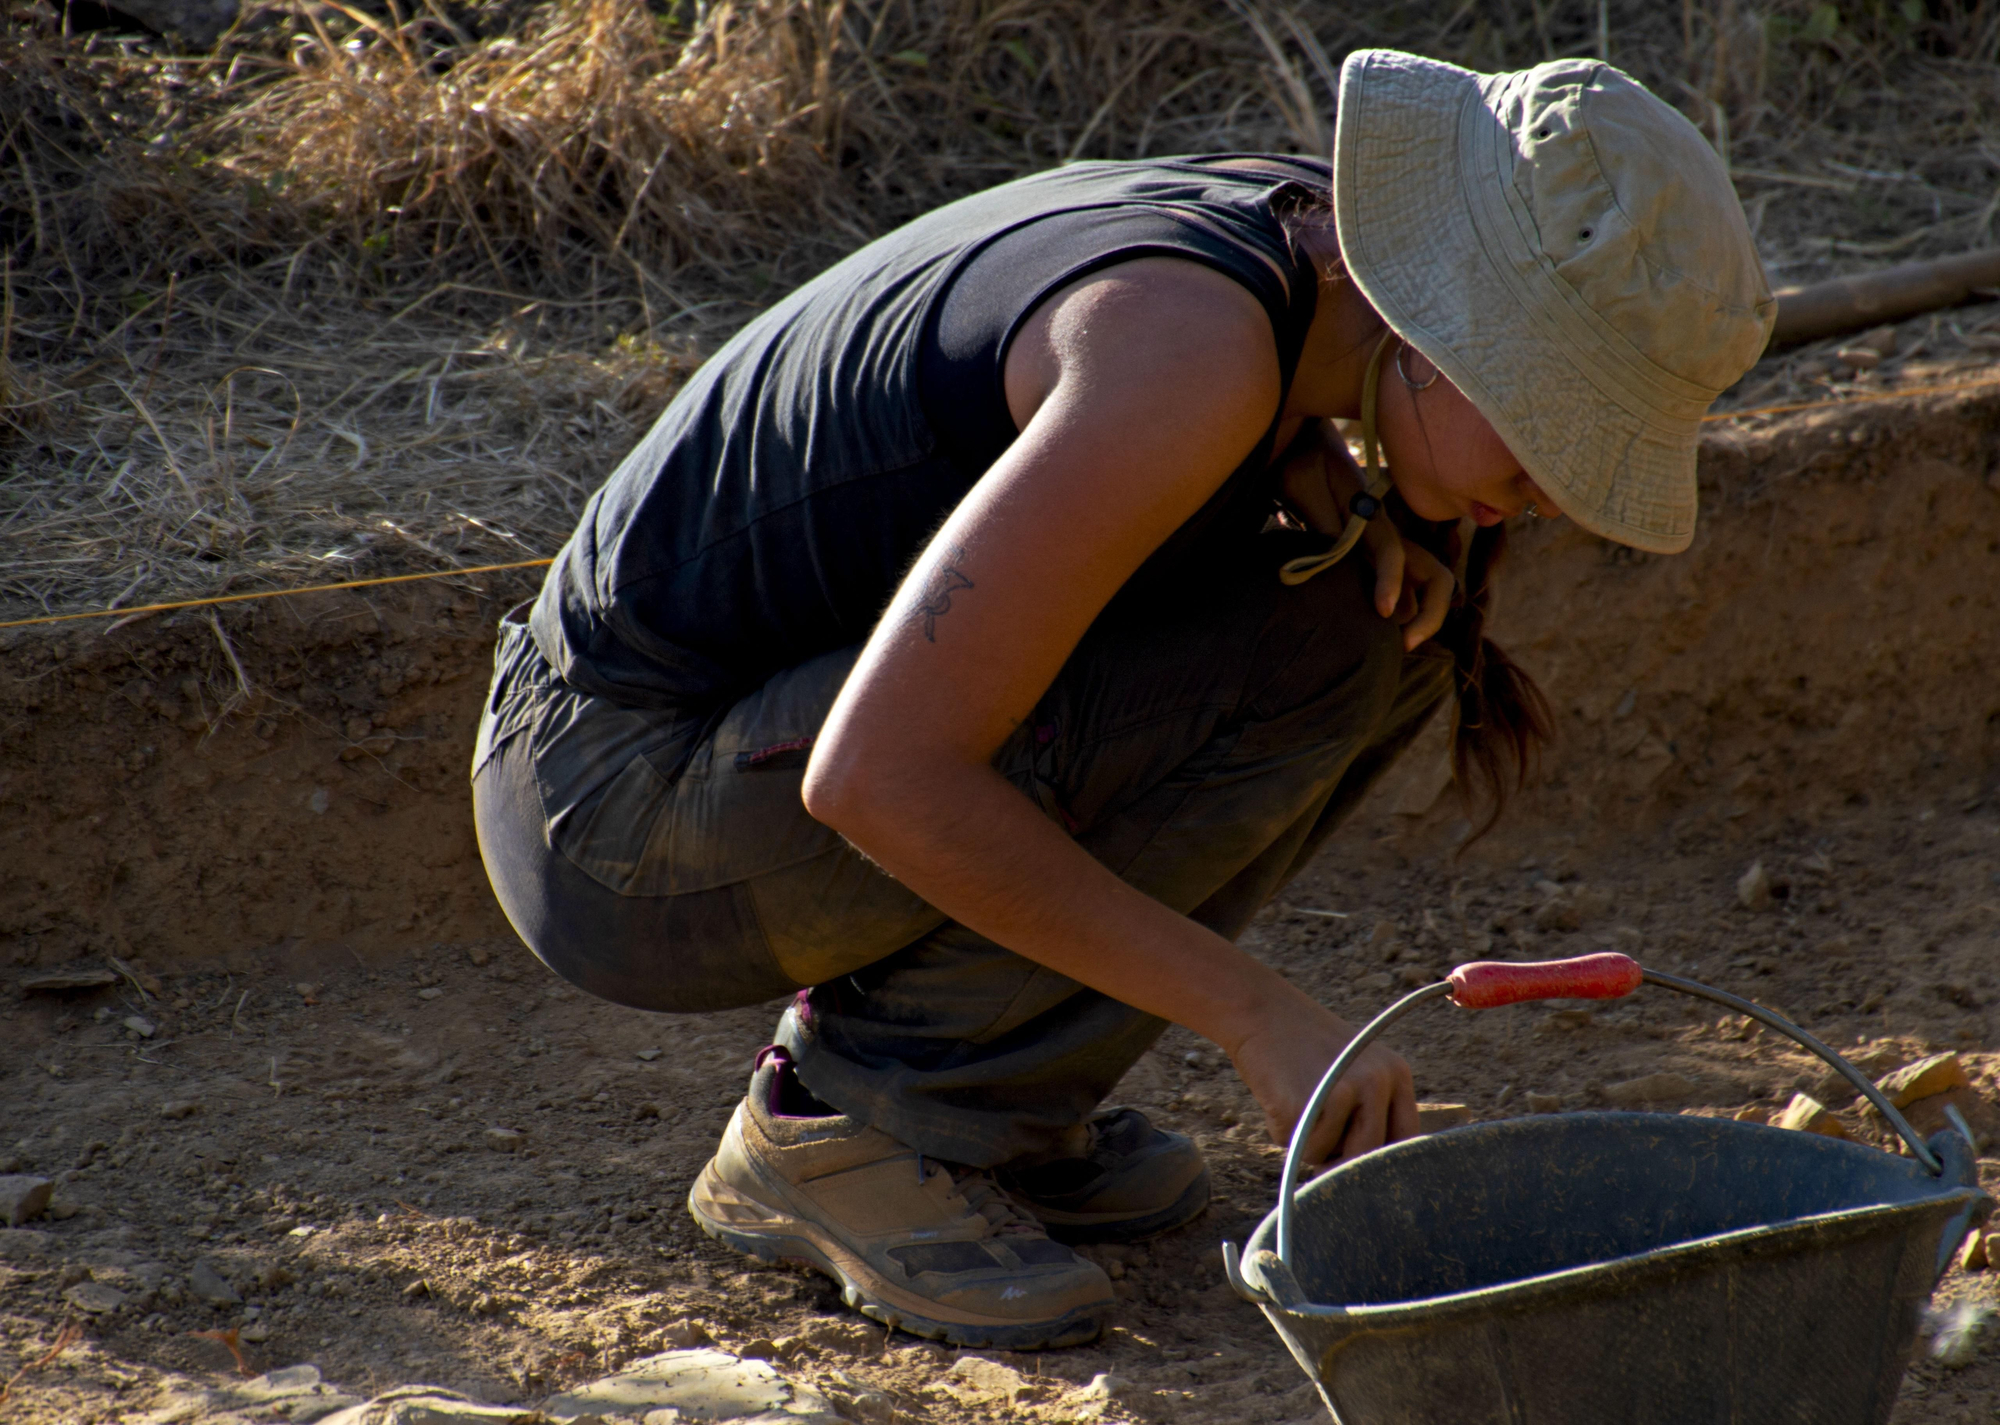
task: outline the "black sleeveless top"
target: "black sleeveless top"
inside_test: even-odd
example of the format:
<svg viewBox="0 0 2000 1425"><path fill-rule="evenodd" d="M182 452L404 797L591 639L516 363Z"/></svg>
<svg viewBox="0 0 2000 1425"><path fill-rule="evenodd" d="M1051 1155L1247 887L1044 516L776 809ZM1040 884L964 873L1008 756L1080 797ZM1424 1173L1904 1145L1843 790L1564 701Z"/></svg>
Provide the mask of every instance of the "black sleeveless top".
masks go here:
<svg viewBox="0 0 2000 1425"><path fill-rule="evenodd" d="M1045 296L1092 271L1144 256L1167 255L1204 263L1243 284L1268 312L1287 392L1315 306L1317 274L1291 246L1280 218L1287 205L1314 202L1331 184L1324 162L1258 155L1255 169L1217 167L1217 157L1075 164L1002 185L941 208L862 248L758 317L700 368L590 503L551 570L530 618L536 645L572 687L630 705L712 709L813 656L865 641L925 541L1017 434L1004 397L1003 362L1014 333ZM1213 497L1152 556L1133 582L1164 580L1218 541L1255 535L1270 515L1276 410L1261 443Z"/></svg>

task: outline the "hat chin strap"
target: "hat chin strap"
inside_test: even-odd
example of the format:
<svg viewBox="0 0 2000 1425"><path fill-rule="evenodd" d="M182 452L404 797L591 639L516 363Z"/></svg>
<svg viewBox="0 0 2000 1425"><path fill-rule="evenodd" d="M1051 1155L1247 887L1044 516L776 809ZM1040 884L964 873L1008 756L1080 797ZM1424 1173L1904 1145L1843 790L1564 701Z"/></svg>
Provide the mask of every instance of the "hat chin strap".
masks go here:
<svg viewBox="0 0 2000 1425"><path fill-rule="evenodd" d="M1380 468L1377 426L1377 409L1380 378L1384 359L1397 335L1389 329L1378 344L1366 368L1362 395L1361 418L1365 465L1366 490L1349 502L1349 518L1337 539L1325 552L1289 559L1279 568L1279 580L1288 587L1302 584L1344 559L1361 540L1369 520L1382 513L1391 482Z"/></svg>

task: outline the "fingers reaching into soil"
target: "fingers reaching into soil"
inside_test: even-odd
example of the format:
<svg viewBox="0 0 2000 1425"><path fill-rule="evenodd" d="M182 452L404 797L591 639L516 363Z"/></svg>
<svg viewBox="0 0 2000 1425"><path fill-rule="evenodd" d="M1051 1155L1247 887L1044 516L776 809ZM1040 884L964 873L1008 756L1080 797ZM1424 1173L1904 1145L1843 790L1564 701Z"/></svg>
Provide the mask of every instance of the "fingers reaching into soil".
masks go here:
<svg viewBox="0 0 2000 1425"><path fill-rule="evenodd" d="M1332 1161L1344 1161L1415 1133L1417 1120L1413 1077L1406 1061L1378 1043L1363 1051L1330 1092L1306 1140L1304 1161L1315 1166ZM1263 1030L1238 1045L1232 1057L1242 1078L1263 1110L1272 1142L1286 1144L1321 1077L1354 1033L1354 1026L1308 1002L1285 1023Z"/></svg>

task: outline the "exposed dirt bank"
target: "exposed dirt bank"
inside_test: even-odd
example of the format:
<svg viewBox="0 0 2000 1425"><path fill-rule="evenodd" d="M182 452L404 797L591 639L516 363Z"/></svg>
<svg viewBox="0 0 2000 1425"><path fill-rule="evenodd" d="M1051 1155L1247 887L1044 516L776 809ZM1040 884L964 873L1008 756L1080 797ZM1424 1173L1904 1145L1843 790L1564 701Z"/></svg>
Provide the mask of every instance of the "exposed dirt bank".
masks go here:
<svg viewBox="0 0 2000 1425"><path fill-rule="evenodd" d="M1541 679L1562 715L1562 744L1503 836L1570 835L1583 844L1654 828L1694 843L1780 824L1796 827L1877 799L1975 800L2000 766L2000 392L1859 405L1773 420L1765 429L1717 428L1703 448L1706 518L1688 555L1654 558L1609 546L1564 523L1524 531L1504 591L1500 636ZM0 958L33 965L105 950L167 968L258 952L303 967L328 955L373 958L439 942L505 937L476 859L465 775L497 612L528 587L494 582L483 596L434 587L322 595L57 634L19 631L0 649L0 801L10 874L0 886ZM1440 836L1458 819L1434 757L1412 759L1383 804L1408 813L1428 808Z"/></svg>

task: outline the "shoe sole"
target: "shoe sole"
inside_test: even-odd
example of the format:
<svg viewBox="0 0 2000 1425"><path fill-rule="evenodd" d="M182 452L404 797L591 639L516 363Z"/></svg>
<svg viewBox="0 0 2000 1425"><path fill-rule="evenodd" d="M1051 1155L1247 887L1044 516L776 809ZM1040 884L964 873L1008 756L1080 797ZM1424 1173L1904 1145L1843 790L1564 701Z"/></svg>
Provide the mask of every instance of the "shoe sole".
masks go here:
<svg viewBox="0 0 2000 1425"><path fill-rule="evenodd" d="M1016 1192L1012 1199L1037 1218L1051 1238L1069 1244L1128 1244L1152 1239L1194 1221L1207 1209L1211 1196L1211 1178L1206 1166L1170 1206L1142 1216L1126 1217L1069 1213L1047 1207Z"/></svg>
<svg viewBox="0 0 2000 1425"><path fill-rule="evenodd" d="M958 1322L925 1316L884 1300L842 1265L838 1256L804 1230L811 1226L793 1219L765 1228L719 1221L703 1209L701 1196L726 1197L745 1207L763 1208L715 1176L712 1162L704 1167L688 1195L688 1211L707 1236L742 1254L773 1265L802 1265L827 1276L840 1286L843 1300L850 1308L890 1329L960 1347L1007 1350L1038 1350L1085 1344L1096 1339L1104 1331L1104 1310L1110 1303L1080 1307L1052 1321L1010 1324Z"/></svg>

